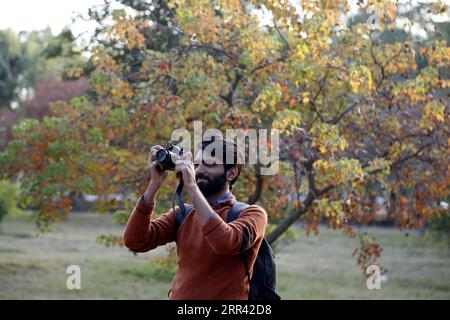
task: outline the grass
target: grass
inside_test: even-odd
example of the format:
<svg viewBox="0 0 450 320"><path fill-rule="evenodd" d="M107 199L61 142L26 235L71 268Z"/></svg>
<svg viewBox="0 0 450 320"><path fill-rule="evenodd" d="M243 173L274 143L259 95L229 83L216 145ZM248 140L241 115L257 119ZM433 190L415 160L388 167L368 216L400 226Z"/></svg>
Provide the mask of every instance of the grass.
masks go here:
<svg viewBox="0 0 450 320"><path fill-rule="evenodd" d="M99 234L121 234L124 228L113 224L110 215L72 214L68 220L54 226L53 232L36 236L33 224L25 217L6 218L0 227L0 299L167 299L167 293L170 288L170 277L149 265L149 261L156 256L167 253L162 247L151 252L135 256L124 248L107 248L94 242ZM380 290L368 290L362 273L351 254L358 244L356 239L347 238L336 231L322 229L318 236L307 237L300 230L298 239L278 250L276 259L277 265L277 288L283 299L450 299L450 252L446 243L426 240L413 232L407 233L385 228L366 228L367 232L375 236L384 248L380 262L388 271L386 282L382 282ZM66 285L66 268L73 263L81 267L81 290L67 290Z"/></svg>

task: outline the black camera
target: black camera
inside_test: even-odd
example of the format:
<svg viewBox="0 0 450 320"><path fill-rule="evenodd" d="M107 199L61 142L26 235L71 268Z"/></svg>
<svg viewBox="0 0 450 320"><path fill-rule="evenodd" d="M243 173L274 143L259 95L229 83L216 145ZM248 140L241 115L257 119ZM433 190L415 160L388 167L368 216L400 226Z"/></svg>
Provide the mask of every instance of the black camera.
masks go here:
<svg viewBox="0 0 450 320"><path fill-rule="evenodd" d="M163 170L174 170L175 168L175 162L180 158L184 151L183 148L177 146L171 143L169 143L166 147L157 151L156 156L156 162L160 167Z"/></svg>

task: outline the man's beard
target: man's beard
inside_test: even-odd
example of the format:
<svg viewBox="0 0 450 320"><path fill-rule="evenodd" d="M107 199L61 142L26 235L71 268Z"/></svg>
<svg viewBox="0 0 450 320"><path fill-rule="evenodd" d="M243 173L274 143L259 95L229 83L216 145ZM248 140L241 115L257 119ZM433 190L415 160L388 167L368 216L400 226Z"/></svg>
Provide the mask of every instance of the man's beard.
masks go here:
<svg viewBox="0 0 450 320"><path fill-rule="evenodd" d="M224 171L224 173L218 176L212 178L212 179L202 174L196 175L196 178L197 184L200 190L205 197L209 197L214 195L218 193L224 189L226 184L226 174ZM201 183L197 183L200 178L206 180L207 182L202 181Z"/></svg>

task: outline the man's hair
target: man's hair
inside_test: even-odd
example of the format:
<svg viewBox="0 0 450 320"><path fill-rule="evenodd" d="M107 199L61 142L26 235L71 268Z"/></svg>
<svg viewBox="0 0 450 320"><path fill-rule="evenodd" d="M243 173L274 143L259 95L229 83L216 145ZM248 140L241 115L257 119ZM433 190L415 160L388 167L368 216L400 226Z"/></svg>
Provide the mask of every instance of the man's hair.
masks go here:
<svg viewBox="0 0 450 320"><path fill-rule="evenodd" d="M244 157L243 153L241 149L234 141L223 138L213 136L209 139L203 139L200 146L203 151L204 149L212 143L216 144L221 145L223 149L222 154L223 159L222 159L225 169L225 173L233 167L237 167L238 173L234 179L230 181L230 191L233 185L237 180L239 176L243 166L244 162ZM213 149L211 156L215 156ZM229 156L226 155L233 154L233 157ZM232 160L231 164L228 160Z"/></svg>

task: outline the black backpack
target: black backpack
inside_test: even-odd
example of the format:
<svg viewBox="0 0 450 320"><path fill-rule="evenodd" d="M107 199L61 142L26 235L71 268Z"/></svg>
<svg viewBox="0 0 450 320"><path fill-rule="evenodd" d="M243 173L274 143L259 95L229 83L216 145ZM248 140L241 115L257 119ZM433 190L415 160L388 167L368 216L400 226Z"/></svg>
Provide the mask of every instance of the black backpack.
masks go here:
<svg viewBox="0 0 450 320"><path fill-rule="evenodd" d="M250 282L249 300L281 300L280 296L275 292L276 280L276 267L273 252L267 240L264 238L259 249L254 265L252 278L250 280L249 267L249 252L246 250L241 251L240 258L245 264L246 274ZM235 202L229 210L227 214L227 223L231 222L238 218L242 210L246 209L250 205L240 202ZM176 230L178 230L181 224L193 208L193 205L186 205L184 212L177 212L176 217ZM246 249L249 238L247 229L244 229L244 242L241 248Z"/></svg>

